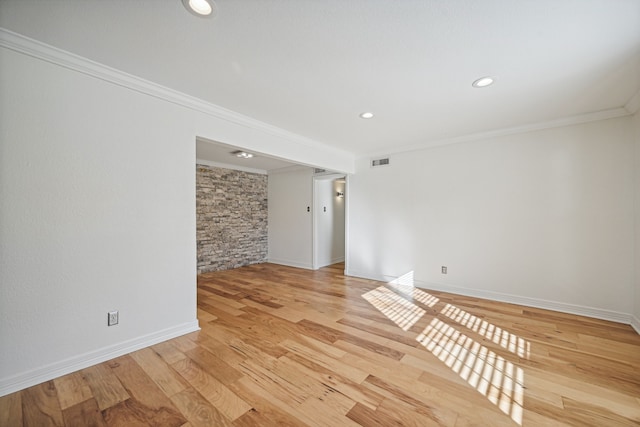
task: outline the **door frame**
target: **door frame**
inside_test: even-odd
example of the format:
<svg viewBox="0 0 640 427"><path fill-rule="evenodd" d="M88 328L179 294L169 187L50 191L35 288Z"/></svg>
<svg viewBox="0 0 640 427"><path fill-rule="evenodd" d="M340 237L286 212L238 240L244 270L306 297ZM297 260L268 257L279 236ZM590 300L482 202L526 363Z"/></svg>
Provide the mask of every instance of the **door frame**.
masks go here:
<svg viewBox="0 0 640 427"><path fill-rule="evenodd" d="M319 196L317 188L317 181L331 181L341 178L345 180L344 212L345 234L344 238L345 246L344 250L345 256L345 271L347 271L348 253L348 246L347 242L348 230L348 195L349 175L341 173L329 173L325 174L317 174L312 177L312 269L316 271L319 267L318 254L318 245L319 241L318 228L318 209L320 205L319 200Z"/></svg>

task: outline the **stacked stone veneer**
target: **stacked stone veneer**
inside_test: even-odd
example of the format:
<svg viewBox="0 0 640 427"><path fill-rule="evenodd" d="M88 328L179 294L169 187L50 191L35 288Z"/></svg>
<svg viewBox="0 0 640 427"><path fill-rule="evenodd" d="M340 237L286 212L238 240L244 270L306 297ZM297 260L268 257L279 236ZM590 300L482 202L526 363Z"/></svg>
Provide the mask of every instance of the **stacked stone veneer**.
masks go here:
<svg viewBox="0 0 640 427"><path fill-rule="evenodd" d="M246 265L265 262L267 257L267 220L268 216L267 195L267 175L246 172L202 165L196 165L196 203L197 225L197 263L198 273L230 269Z"/></svg>

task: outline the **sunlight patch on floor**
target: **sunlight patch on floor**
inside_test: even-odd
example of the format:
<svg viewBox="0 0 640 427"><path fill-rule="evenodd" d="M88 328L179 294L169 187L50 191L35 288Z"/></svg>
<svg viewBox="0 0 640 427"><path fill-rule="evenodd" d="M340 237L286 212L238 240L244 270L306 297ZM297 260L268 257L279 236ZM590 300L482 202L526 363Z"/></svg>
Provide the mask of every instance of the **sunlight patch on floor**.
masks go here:
<svg viewBox="0 0 640 427"><path fill-rule="evenodd" d="M405 331L409 330L426 312L426 311L415 304L398 295L391 290L381 286L362 295L362 297L366 300L393 322Z"/></svg>
<svg viewBox="0 0 640 427"><path fill-rule="evenodd" d="M434 319L417 338L420 343L453 371L518 424L522 426L524 394L524 373L522 369L454 328L438 319Z"/></svg>
<svg viewBox="0 0 640 427"><path fill-rule="evenodd" d="M468 328L499 345L510 352L519 356L528 358L530 354L530 343L527 341L499 327L477 317L451 304L447 304L441 313L459 324Z"/></svg>
<svg viewBox="0 0 640 427"><path fill-rule="evenodd" d="M524 370L457 329L462 326L487 339L518 357L529 358L530 350L530 343L524 339L451 304L446 304L439 313L459 325L451 325L435 317L416 339L429 351L482 395L519 425L522 425L524 397ZM432 308L441 300L425 291L414 287L412 271L361 296L406 332L427 312L416 303Z"/></svg>
<svg viewBox="0 0 640 427"><path fill-rule="evenodd" d="M419 302L429 307L433 307L439 300L438 298L414 286L414 273L412 271L392 281L388 282L388 286L409 297L414 300Z"/></svg>
<svg viewBox="0 0 640 427"><path fill-rule="evenodd" d="M411 271L389 282L389 284L394 284L404 286L414 287L414 273L415 272Z"/></svg>

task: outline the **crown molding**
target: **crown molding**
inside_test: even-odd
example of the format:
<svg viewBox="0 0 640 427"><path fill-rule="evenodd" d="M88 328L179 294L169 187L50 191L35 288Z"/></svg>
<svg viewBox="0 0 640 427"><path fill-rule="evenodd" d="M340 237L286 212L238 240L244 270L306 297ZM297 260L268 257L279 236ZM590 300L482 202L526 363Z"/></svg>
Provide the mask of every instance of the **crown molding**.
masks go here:
<svg viewBox="0 0 640 427"><path fill-rule="evenodd" d="M624 107L627 112L632 115L639 111L640 109L640 89L625 105Z"/></svg>
<svg viewBox="0 0 640 427"><path fill-rule="evenodd" d="M352 154L342 150L302 136L211 103L105 65L44 43L4 28L0 27L0 46L19 53L26 55L108 82L141 93L202 113L294 143L326 151L330 151L337 155L343 155L352 156Z"/></svg>
<svg viewBox="0 0 640 427"><path fill-rule="evenodd" d="M434 140L430 140L415 144L398 147L381 151L370 152L358 155L359 159L378 156L418 151L435 147L453 144L469 142L505 136L549 129L573 125L604 120L627 116L631 114L626 107L617 108L579 115L548 121L535 123L514 127L500 129L484 132L475 133L449 138Z"/></svg>
<svg viewBox="0 0 640 427"><path fill-rule="evenodd" d="M335 154L352 157L353 153L313 140L200 99L88 59L0 27L0 46L104 81L178 105L247 128L252 129L290 142L331 152ZM635 114L640 108L640 90L627 103L624 107L520 126L458 136L451 138L424 141L416 144L402 146L377 152L359 153L358 158L370 157L416 151L444 145L475 141L490 138L541 130L620 117Z"/></svg>

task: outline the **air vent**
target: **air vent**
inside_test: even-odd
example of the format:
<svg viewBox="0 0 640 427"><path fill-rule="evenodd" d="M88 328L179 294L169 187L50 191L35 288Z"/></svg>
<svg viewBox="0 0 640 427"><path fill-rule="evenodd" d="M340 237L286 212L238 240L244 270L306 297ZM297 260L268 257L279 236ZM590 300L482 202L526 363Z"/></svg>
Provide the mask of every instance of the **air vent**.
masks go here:
<svg viewBox="0 0 640 427"><path fill-rule="evenodd" d="M371 160L371 167L386 166L390 165L390 161L388 157L387 158L375 159Z"/></svg>
<svg viewBox="0 0 640 427"><path fill-rule="evenodd" d="M325 173L326 171L326 169L315 168L314 173L316 174Z"/></svg>

